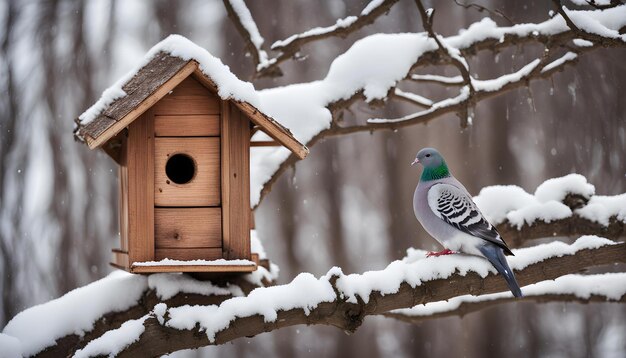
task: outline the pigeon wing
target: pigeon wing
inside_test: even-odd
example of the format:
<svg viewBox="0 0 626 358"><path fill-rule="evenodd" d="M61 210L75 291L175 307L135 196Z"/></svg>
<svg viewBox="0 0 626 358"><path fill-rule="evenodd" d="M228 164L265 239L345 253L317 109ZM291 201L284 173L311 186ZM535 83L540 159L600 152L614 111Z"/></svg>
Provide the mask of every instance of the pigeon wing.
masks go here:
<svg viewBox="0 0 626 358"><path fill-rule="evenodd" d="M428 192L428 204L433 213L447 223L462 232L488 241L502 248L507 255L513 255L494 226L489 223L484 217L470 196L462 189L450 184L441 183L432 186Z"/></svg>

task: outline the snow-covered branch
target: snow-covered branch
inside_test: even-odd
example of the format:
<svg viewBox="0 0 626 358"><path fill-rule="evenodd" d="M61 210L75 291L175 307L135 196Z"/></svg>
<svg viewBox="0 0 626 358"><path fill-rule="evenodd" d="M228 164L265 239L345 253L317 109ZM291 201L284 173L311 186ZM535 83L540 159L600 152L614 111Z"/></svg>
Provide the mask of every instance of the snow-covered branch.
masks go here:
<svg viewBox="0 0 626 358"><path fill-rule="evenodd" d="M257 65L257 77L270 76L274 76L280 73L279 65L289 59L297 57L303 46L313 42L323 40L332 37L345 37L372 23L380 16L387 13L390 9L399 0L372 0L361 12L358 16L350 16L337 20L335 24L327 27L317 27L298 34L292 35L285 39L274 42L271 47L272 50L278 52L278 55L265 63Z"/></svg>
<svg viewBox="0 0 626 358"><path fill-rule="evenodd" d="M524 301L543 303L552 302L575 302L579 303L600 302L626 302L626 272L592 275L568 275L560 277L552 281L544 281L524 287L524 297L516 298L509 292L503 292L478 296L467 295L455 297L447 301L432 302L406 309L395 310L382 315L411 323L417 323L425 320L453 316L461 316L493 306L506 303Z"/></svg>
<svg viewBox="0 0 626 358"><path fill-rule="evenodd" d="M334 326L348 332L354 332L368 315L376 315L425 303L442 301L461 295L482 295L507 290L506 285L485 260L465 254L426 259L424 251L410 250L407 258L392 263L383 270L346 275L336 267L320 278L303 272L287 285L258 288L249 292L239 285L246 280L258 285L258 278L245 277L237 284L219 287L207 282L198 282L183 275L161 274L145 277L118 272L48 303L27 310L17 315L3 330L4 341L13 341L23 355L54 356L69 355L86 356L117 354L121 356L156 356L178 350L225 343L240 338L299 324L321 324ZM519 282L523 286L577 272L592 267L626 261L626 243L617 244L599 237L586 236L569 245L557 242L514 251L516 255L509 260ZM110 295L102 295L103 291L121 293L112 300Z"/></svg>
<svg viewBox="0 0 626 358"><path fill-rule="evenodd" d="M598 235L615 240L626 235L626 194L611 196L595 195L595 187L587 182L586 178L577 174L571 174L563 177L550 179L538 186L534 194L527 193L522 188L512 185L487 187L482 189L479 195L474 198L483 213L497 228L510 246L518 247L532 239L555 237L575 237L591 234ZM500 199L506 197L506 202Z"/></svg>
<svg viewBox="0 0 626 358"><path fill-rule="evenodd" d="M244 40L255 64L257 70L268 67L274 60L269 61L267 52L263 48L264 39L261 35L250 11L243 0L223 0L223 2L229 17ZM266 74L272 76L278 76L283 75L279 67L275 66L267 70Z"/></svg>

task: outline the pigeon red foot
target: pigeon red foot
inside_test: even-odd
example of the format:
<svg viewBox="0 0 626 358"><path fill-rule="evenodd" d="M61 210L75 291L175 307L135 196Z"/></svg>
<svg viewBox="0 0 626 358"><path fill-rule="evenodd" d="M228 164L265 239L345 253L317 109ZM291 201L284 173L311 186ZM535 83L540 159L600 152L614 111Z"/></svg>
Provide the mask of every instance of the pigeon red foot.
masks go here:
<svg viewBox="0 0 626 358"><path fill-rule="evenodd" d="M432 256L436 257L440 256L445 255L455 254L455 252L451 250L447 249L444 250L439 252L433 252L431 251L427 252L426 257L430 257Z"/></svg>

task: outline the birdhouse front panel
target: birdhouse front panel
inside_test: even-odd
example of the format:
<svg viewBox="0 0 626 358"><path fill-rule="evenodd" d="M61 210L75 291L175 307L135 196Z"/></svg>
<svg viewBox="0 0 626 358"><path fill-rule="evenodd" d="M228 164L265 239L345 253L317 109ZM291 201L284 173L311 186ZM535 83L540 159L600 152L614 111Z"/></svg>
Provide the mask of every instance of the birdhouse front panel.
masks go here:
<svg viewBox="0 0 626 358"><path fill-rule="evenodd" d="M121 212L120 216L122 244L119 253L128 252L129 262L158 261L163 259L182 260L250 259L249 212L249 156L250 120L236 107L221 99L190 75L128 127L128 136L123 140L120 160Z"/></svg>

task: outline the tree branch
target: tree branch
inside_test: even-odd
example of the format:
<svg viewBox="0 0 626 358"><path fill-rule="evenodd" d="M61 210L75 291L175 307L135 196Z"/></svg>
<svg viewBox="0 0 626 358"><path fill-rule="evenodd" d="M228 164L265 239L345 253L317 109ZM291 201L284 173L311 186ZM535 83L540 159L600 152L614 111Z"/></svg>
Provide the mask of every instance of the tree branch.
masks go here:
<svg viewBox="0 0 626 358"><path fill-rule="evenodd" d="M399 0L384 0L377 4L373 1L369 3L359 16L352 16L344 19L338 20L336 25L323 28L315 28L299 34L293 35L283 40L277 41L270 47L274 51L278 51L279 55L268 61L266 65L257 67L256 77L274 76L280 64L292 58L297 56L303 46L313 42L333 37L345 37L372 23L380 16L387 13L390 9Z"/></svg>
<svg viewBox="0 0 626 358"><path fill-rule="evenodd" d="M383 293L374 290L367 298L358 297L357 303L349 302L336 283L337 279L331 281L337 296L333 302L322 302L309 310L308 314L301 308L278 311L275 319L268 321L262 315L238 316L230 321L228 328L216 332L215 340L211 341L201 326L197 325L192 329L179 330L168 327L168 323L160 324L156 318L150 318L144 322L145 331L136 342L132 344L121 353L119 357L133 357L139 354L157 356L179 350L206 346L223 344L238 338L251 336L285 327L302 324L321 324L334 326L347 332L354 332L362 323L366 316L385 313L395 309L411 307L420 304L449 299L463 293L477 295L502 291L507 289L504 280L497 275L491 274L483 278L472 271L463 276L455 274L447 278L425 281L420 285L413 287L404 281L396 293ZM621 243L593 249L584 249L574 254L548 258L542 262L530 265L516 272L517 280L522 286L541 281L554 279L560 276L596 266L626 261L626 244Z"/></svg>
<svg viewBox="0 0 626 358"><path fill-rule="evenodd" d="M617 293L618 297L613 292L615 287L626 287L626 273L591 275L587 276L579 275L569 275L558 278L554 281L545 281L525 288L524 297L516 298L507 292L478 296L459 296L447 301L435 302L407 309L402 309L384 313L383 316L397 319L409 323L417 323L427 320L455 316L462 317L468 314L501 304L516 302L530 302L543 303L558 302L587 304L591 302L602 303L612 302L617 303L626 303L626 295ZM598 287L593 283L597 280L610 281L606 287Z"/></svg>
<svg viewBox="0 0 626 358"><path fill-rule="evenodd" d="M223 0L224 5L228 15L232 22L243 39L249 52L251 55L256 69L266 66L269 60L266 51L262 49L263 39L261 36L249 10L245 5L244 0ZM267 70L266 75L274 77L278 76L282 76L282 72L279 67L275 66ZM248 19L241 19L243 15ZM239 7L236 11L235 7Z"/></svg>

